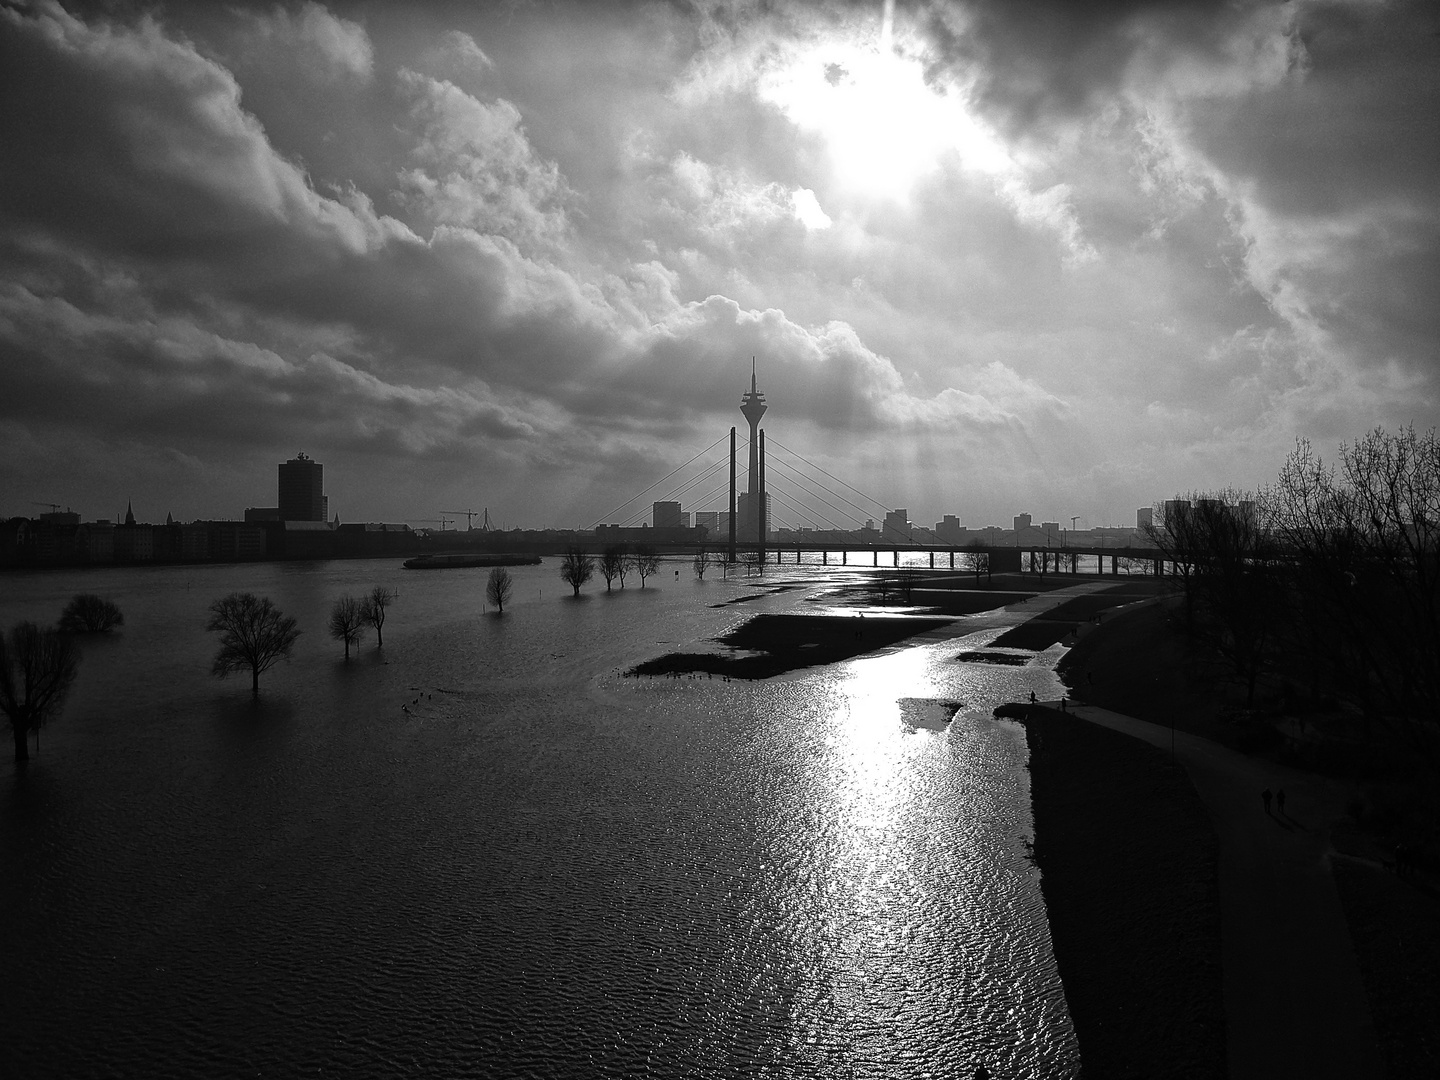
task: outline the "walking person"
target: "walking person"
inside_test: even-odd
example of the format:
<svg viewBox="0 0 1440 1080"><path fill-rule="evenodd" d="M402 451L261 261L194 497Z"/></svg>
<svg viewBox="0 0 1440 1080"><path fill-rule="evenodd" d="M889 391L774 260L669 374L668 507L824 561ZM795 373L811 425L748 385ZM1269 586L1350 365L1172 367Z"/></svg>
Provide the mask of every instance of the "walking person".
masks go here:
<svg viewBox="0 0 1440 1080"><path fill-rule="evenodd" d="M1286 794L1284 789L1278 789L1276 796L1276 800L1279 812L1282 816L1285 815Z"/></svg>
<svg viewBox="0 0 1440 1080"><path fill-rule="evenodd" d="M1265 811L1267 815L1271 815L1271 804L1273 796L1272 791L1267 787L1262 791L1261 796L1264 806Z"/></svg>

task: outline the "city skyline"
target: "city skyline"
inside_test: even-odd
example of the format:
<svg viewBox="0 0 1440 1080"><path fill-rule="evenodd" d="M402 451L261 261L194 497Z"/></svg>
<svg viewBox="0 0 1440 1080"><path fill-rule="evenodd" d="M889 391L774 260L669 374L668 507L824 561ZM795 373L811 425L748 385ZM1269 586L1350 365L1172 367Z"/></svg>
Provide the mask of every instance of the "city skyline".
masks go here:
<svg viewBox="0 0 1440 1080"><path fill-rule="evenodd" d="M377 3L225 5L42 3L0 11L0 86L17 106L0 116L0 488L8 515L56 502L98 519L133 499L140 517L222 518L270 501L270 469L299 445L332 468L326 490L344 521L395 521L480 505L517 525L583 526L730 428L746 358L758 355L786 443L921 522L1007 523L1016 513L1125 525L1138 508L1187 490L1265 484L1300 436L1326 455L1374 427L1434 426L1440 413L1434 352L1440 205L1436 171L1437 15L1421 4L1080 5L961 3L719 5L700 12L662 4L405 5Z"/></svg>

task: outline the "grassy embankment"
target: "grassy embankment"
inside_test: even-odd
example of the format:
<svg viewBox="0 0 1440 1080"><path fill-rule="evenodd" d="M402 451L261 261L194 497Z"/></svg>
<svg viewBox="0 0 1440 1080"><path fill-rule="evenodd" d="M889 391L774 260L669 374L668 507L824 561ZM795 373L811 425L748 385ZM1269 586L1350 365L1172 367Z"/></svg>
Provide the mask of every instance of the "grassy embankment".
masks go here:
<svg viewBox="0 0 1440 1080"><path fill-rule="evenodd" d="M1034 856L1039 865L1054 947L1086 1075L1109 1077L1224 1077L1226 1069L1216 842L1208 817L1184 771L1148 744L1042 707L1009 706L1005 713L1023 717L1029 743L1035 830Z"/></svg>
<svg viewBox="0 0 1440 1080"><path fill-rule="evenodd" d="M1086 633L1064 658L1058 670L1076 698L1121 713L1179 728L1246 751L1272 756L1293 767L1306 759L1343 764L1343 755L1314 753L1313 743L1325 733L1325 717L1291 718L1274 713L1257 715L1244 708L1244 694L1215 659L1195 646L1182 630L1174 604L1161 604L1118 615ZM1392 857L1394 838L1385 834L1386 823L1377 821L1368 832L1348 821L1333 826L1331 838L1337 849L1359 858L1341 856L1333 861L1337 886L1360 964L1375 1025L1391 1079L1440 1076L1440 881L1427 870L1401 879L1384 863ZM1297 744L1297 738L1308 738L1312 745Z"/></svg>

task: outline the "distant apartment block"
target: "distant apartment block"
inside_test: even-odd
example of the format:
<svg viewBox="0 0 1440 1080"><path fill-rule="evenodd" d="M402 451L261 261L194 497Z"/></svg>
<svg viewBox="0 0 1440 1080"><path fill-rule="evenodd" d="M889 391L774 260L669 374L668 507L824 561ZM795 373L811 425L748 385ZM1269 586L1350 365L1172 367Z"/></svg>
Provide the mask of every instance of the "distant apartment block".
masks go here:
<svg viewBox="0 0 1440 1080"><path fill-rule="evenodd" d="M283 521L323 521L327 520L328 504L323 492L323 466L302 453L278 466L278 518Z"/></svg>
<svg viewBox="0 0 1440 1080"><path fill-rule="evenodd" d="M711 511L698 511L694 513L694 526L706 528L711 538L717 535L719 513Z"/></svg>
<svg viewBox="0 0 1440 1080"><path fill-rule="evenodd" d="M909 542L912 538L912 527L908 517L908 509L898 508L889 511L885 516L882 529L882 539Z"/></svg>
<svg viewBox="0 0 1440 1080"><path fill-rule="evenodd" d="M1153 526L1154 513L1152 507L1137 508L1136 515L1136 530L1141 531Z"/></svg>

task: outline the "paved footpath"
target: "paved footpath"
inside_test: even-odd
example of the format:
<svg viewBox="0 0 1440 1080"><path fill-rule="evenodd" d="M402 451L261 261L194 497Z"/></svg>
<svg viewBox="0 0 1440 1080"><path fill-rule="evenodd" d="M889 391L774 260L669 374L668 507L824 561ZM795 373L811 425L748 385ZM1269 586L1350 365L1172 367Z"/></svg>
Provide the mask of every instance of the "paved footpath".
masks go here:
<svg viewBox="0 0 1440 1080"><path fill-rule="evenodd" d="M1068 703L1071 714L1169 749L1186 769L1210 815L1218 837L1224 997L1230 1080L1336 1077L1357 1080L1383 1077L1384 1071L1358 965L1330 867L1329 825L1344 815L1347 788L1331 780L1253 759L1208 740L1093 706ZM1266 815L1260 794L1266 787L1287 792L1286 812Z"/></svg>

